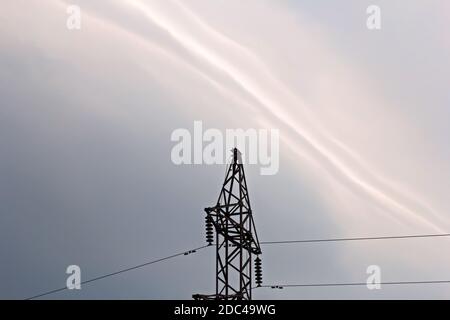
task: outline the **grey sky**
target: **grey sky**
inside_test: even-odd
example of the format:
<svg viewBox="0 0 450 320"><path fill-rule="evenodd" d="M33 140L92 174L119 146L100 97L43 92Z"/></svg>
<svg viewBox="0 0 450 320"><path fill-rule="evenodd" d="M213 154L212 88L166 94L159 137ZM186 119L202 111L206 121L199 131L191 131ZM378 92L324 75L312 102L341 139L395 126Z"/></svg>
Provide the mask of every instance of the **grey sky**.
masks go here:
<svg viewBox="0 0 450 320"><path fill-rule="evenodd" d="M66 25L68 1L6 0L0 13L0 297L20 299L65 285L67 265L79 264L84 280L204 244L203 208L216 202L225 170L225 166L175 166L170 159L172 131L178 128L191 129L196 119L213 129L278 127L281 135L280 170L276 176L260 176L258 166L245 167L260 240L274 240L428 233L450 229L450 185L449 102L450 65L449 4L445 1L317 1L188 1L183 9L173 1L140 1L150 9L146 12L121 1L71 1L82 8L82 31L68 31ZM365 282L367 265L380 264L384 281L449 279L450 260L445 254L449 239L424 239L374 242L299 245L263 247L263 274L265 283ZM192 293L212 293L214 289L214 251L207 250L83 286L83 290L58 293L48 298L133 298L189 299ZM311 288L255 291L255 298L449 298L448 285L400 287L385 287L380 291L363 288ZM369 32L365 25L367 5L379 4L382 9L382 30ZM279 116L285 113L294 125Z"/></svg>

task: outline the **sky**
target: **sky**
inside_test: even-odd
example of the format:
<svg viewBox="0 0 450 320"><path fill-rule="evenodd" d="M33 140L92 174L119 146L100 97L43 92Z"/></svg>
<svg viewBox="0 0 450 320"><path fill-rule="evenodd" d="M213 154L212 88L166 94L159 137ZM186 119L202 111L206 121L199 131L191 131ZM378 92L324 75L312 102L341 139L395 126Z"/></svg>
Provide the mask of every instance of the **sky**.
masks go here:
<svg viewBox="0 0 450 320"><path fill-rule="evenodd" d="M65 286L67 265L80 265L82 281L205 244L203 208L215 204L223 181L225 165L175 165L171 159L171 134L180 127L193 131L194 121L202 121L204 128L226 129L276 129L280 131L279 170L275 175L261 175L258 165L245 166L254 217L260 241L445 233L450 232L450 106L450 24L450 3L444 0L418 1L349 1L191 0L77 0L5 0L0 15L0 298L22 299ZM264 284L366 282L368 265L379 265L383 281L450 280L450 258L445 254L450 238L416 239L262 246ZM82 286L81 290L68 290L45 297L51 299L190 299L193 293L214 293L214 249L208 248L188 256L183 256ZM253 292L256 299L449 299L449 284L432 285L384 286L379 290L356 287L258 289ZM381 30L369 30L366 25L368 5L378 5L381 10ZM78 5L81 10L81 30L67 29L68 5Z"/></svg>

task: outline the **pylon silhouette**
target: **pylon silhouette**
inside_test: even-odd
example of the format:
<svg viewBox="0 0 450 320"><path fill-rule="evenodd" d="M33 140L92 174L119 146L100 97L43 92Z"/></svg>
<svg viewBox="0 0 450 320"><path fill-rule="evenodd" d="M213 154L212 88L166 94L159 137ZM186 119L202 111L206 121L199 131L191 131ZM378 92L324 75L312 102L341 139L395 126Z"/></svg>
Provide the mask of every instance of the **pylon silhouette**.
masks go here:
<svg viewBox="0 0 450 320"><path fill-rule="evenodd" d="M215 229L216 249L216 293L211 295L204 295L198 294L192 296L195 300L252 300L252 255L260 256L261 250L255 227L241 155L238 149L234 147L232 161L228 169L217 203L214 207L205 208L206 216L206 232L207 242L212 245L213 238L212 229ZM262 282L261 261L258 256L255 263L256 277L256 283L259 287Z"/></svg>

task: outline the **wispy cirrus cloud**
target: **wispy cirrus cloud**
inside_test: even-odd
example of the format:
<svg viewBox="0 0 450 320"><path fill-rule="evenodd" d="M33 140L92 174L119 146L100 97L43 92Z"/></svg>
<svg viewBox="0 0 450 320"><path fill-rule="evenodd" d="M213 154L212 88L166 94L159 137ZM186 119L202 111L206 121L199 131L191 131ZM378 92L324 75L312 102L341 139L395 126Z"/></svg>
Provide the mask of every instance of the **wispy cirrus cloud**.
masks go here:
<svg viewBox="0 0 450 320"><path fill-rule="evenodd" d="M408 196L410 190L395 189L380 173L364 165L361 155L321 127L320 120L313 116L312 108L274 77L269 68L256 55L247 48L217 31L203 21L185 6L176 1L168 3L133 0L125 4L139 11L149 19L149 23L154 24L166 31L170 37L183 46L187 51L203 60L205 64L212 66L230 78L242 91L252 103L268 112L273 126L280 126L289 137L290 145L294 152L312 152L312 158L322 164L326 170L333 170L339 182L384 208L386 212L401 223L429 228L435 231L443 231L438 223L448 222L446 218L438 214L427 204L418 202L415 197ZM311 50L321 50L320 46L316 46ZM292 143L300 139L306 146L301 143ZM358 130L365 130L362 125ZM349 83L348 86L358 87ZM402 195L396 198L396 193ZM243 93L237 91L236 95ZM318 44L322 41L317 39Z"/></svg>
<svg viewBox="0 0 450 320"><path fill-rule="evenodd" d="M2 222L4 238L18 242L16 265L7 268L23 275L38 272L51 278L55 269L76 258L88 265L90 274L110 270L126 261L141 261L143 252L156 255L201 238L199 227L202 204L216 195L210 172L223 169L174 168L169 161L171 131L179 126L188 127L197 118L219 128L242 127L279 127L283 143L280 175L267 180L250 175L251 193L255 198L256 220L262 239L395 234L448 231L450 205L445 194L449 188L448 147L434 130L424 130L421 104L406 105L405 97L428 99L428 89L420 90L422 73L440 88L447 65L439 56L413 68L391 57L406 50L415 36L396 28L397 36L382 28L382 34L365 34L365 10L358 4L343 8L343 18L357 28L344 39L325 25L321 15L307 14L297 4L256 1L235 2L231 1L79 1L83 17L81 32L69 32L64 28L68 1L47 1L7 2L0 14L0 39L5 53L0 58L9 64L0 70L3 104L0 130L3 153L0 170L14 185L0 184L1 188L21 199L37 199L21 202L10 196L1 198L6 211L14 213ZM363 247L300 248L297 254L284 254L286 248L265 249L269 280L312 280L333 274L358 281L365 276L365 263L374 261L399 278L430 278L426 271L445 272L448 261L437 248L423 242L414 244L414 255L407 243L396 252L397 246L379 242L375 256ZM207 256L197 261L191 285L173 279L181 273L174 264L143 277L137 275L129 290L145 297L188 297L198 282L208 288L210 281L202 275L212 262ZM432 124L443 122L437 108L445 109L441 91L425 113ZM415 51L416 59L430 56L431 49L423 46ZM363 49L372 43L379 52L379 61ZM80 294L105 297L105 291L93 289ZM340 297L341 292L317 293L319 297ZM310 297L309 293L290 292L287 297ZM23 240L12 229L33 235ZM43 277L34 281L42 286L52 282ZM386 17L399 8L386 5ZM34 15L25 16L21 6L26 5ZM406 69L410 72L408 82L400 76ZM106 290L108 294L121 296L123 291ZM348 297L361 297L360 292L349 292ZM439 71L429 76L425 67ZM101 261L97 261L97 252L105 252ZM0 248L4 256L10 255L6 248ZM403 81L380 81L396 77ZM400 34L406 44L397 43ZM386 28L395 28L389 19ZM23 287L35 283L22 281ZM415 294L406 289L402 295Z"/></svg>

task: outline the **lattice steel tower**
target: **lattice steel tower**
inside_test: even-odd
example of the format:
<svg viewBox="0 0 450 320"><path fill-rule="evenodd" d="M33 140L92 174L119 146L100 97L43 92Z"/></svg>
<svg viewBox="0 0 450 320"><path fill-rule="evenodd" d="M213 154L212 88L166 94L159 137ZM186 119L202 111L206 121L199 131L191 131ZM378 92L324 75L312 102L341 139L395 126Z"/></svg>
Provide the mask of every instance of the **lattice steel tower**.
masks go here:
<svg viewBox="0 0 450 320"><path fill-rule="evenodd" d="M258 286L262 284L261 261L258 256L262 253L256 232L240 151L234 147L232 161L229 165L225 179L217 203L214 207L205 208L206 216L206 240L212 246L214 235L213 230L215 230L216 258L216 293L211 295L203 295L199 294L193 295L193 299L224 300L252 300L252 255L256 255L255 264L255 281Z"/></svg>

